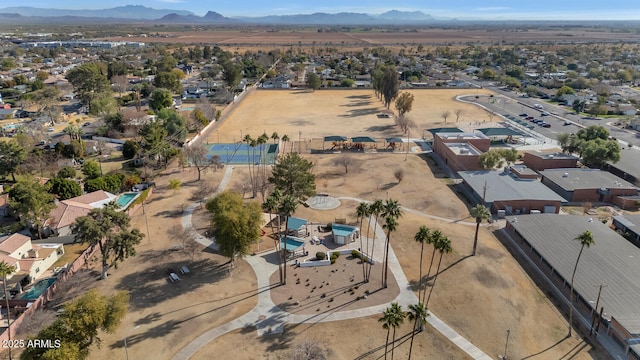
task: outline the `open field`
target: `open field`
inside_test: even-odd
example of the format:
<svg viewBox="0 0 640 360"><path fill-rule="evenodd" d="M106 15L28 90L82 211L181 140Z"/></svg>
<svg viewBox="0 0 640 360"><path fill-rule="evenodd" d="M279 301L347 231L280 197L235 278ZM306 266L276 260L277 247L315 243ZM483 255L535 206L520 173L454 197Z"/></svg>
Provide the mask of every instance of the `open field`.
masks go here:
<svg viewBox="0 0 640 360"><path fill-rule="evenodd" d="M269 135L276 130L281 137L286 133L294 142L300 138L304 142L330 135L357 136L369 136L380 139L393 136L406 136L394 123L394 118L380 118L376 115L386 110L382 102L377 99L372 90L327 90L311 92L304 90L278 91L258 90L250 93L217 128L219 133L212 131L206 141L210 143L216 143L220 134L220 142L225 143L238 141L240 137L249 134L256 138L265 130ZM476 122L490 121L483 111L476 106L455 101L455 96L461 94L487 93L486 90L468 89L451 89L447 90L409 90L415 97L412 111L407 114L416 124L412 137L421 137L423 129L442 126L461 126L470 130ZM460 108L463 112L460 123L456 123L454 112ZM443 109L451 112L445 125L442 115ZM498 121L499 117L494 117L493 121ZM304 152L306 145L301 148Z"/></svg>
<svg viewBox="0 0 640 360"><path fill-rule="evenodd" d="M229 46L238 46L244 48L269 46L273 47L286 46L337 46L341 47L386 46L394 47L417 44L440 46L445 45L481 44L544 43L575 44L627 41L636 42L634 32L615 32L605 27L592 28L543 25L531 25L515 24L511 26L471 26L453 29L412 27L389 29L356 30L345 32L316 31L320 26L302 28L282 26L274 30L273 28L265 29L259 26L250 26L242 28L206 28L200 31L180 30L159 32L157 28L149 28L150 33L159 34L155 36L111 37L106 40L123 41L138 41L152 43L215 44L222 47Z"/></svg>

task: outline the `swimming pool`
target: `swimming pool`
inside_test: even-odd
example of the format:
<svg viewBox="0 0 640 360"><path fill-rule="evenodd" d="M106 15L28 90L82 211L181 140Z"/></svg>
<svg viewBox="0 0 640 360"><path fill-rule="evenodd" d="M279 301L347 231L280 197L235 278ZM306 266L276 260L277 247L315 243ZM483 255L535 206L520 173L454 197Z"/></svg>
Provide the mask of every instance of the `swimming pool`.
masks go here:
<svg viewBox="0 0 640 360"><path fill-rule="evenodd" d="M38 298L43 293L58 279L54 278L48 278L39 281L21 295L19 299L30 300L34 300Z"/></svg>
<svg viewBox="0 0 640 360"><path fill-rule="evenodd" d="M281 246L284 250L285 243L286 241L286 249L289 250L294 250L303 245L304 245L304 240L300 241L301 240L295 240L298 238L293 238L289 236L288 236L283 239L281 239Z"/></svg>
<svg viewBox="0 0 640 360"><path fill-rule="evenodd" d="M132 192L127 192L129 193L124 193L118 196L116 200L116 202L119 207L119 208L124 209L129 206L132 201L140 195L140 193Z"/></svg>

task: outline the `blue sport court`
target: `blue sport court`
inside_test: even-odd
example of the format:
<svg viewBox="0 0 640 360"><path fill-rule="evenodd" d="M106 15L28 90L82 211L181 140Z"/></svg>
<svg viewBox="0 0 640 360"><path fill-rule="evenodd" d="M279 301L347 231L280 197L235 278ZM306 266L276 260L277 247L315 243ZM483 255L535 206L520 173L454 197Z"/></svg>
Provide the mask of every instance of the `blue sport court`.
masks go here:
<svg viewBox="0 0 640 360"><path fill-rule="evenodd" d="M206 156L208 160L217 155L220 159L220 163L228 165L259 164L274 164L278 151L278 144L262 144L255 147L251 147L245 143L233 143L229 144L214 144L204 145L208 150Z"/></svg>

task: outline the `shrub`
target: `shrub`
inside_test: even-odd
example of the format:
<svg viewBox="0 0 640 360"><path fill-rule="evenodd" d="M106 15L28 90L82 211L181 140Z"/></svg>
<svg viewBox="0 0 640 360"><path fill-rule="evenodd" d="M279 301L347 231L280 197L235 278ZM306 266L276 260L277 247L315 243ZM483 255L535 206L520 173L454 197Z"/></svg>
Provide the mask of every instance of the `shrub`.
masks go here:
<svg viewBox="0 0 640 360"><path fill-rule="evenodd" d="M359 258L361 257L360 255L360 251L359 253L356 249L352 250L351 255L354 258Z"/></svg>
<svg viewBox="0 0 640 360"><path fill-rule="evenodd" d="M324 252L317 252L316 255L316 259L319 260L325 260L326 258L326 253Z"/></svg>
<svg viewBox="0 0 640 360"><path fill-rule="evenodd" d="M334 264L339 256L341 254L338 252L332 252L330 258L331 264Z"/></svg>

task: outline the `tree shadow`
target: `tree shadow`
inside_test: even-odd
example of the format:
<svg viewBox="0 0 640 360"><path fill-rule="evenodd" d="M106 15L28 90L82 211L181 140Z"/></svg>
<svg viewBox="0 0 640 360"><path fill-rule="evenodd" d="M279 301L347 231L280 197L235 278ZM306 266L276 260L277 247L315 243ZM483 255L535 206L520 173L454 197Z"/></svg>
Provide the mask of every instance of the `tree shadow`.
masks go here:
<svg viewBox="0 0 640 360"><path fill-rule="evenodd" d="M357 117L370 115L375 114L380 111L376 108L365 108L363 109L356 109L348 111L347 114L339 115L339 117L347 118L352 117Z"/></svg>
<svg viewBox="0 0 640 360"><path fill-rule="evenodd" d="M182 216L183 212L180 208L175 210L164 210L156 213L151 216L157 217L172 218L177 218Z"/></svg>
<svg viewBox="0 0 640 360"><path fill-rule="evenodd" d="M540 351L533 354L528 355L522 358L522 360L528 359L539 355L543 354L548 351L559 345L565 341L570 337L566 336L559 340L555 343ZM579 345L578 343L574 349Z"/></svg>
<svg viewBox="0 0 640 360"><path fill-rule="evenodd" d="M150 265L145 269L124 276L115 287L116 289L129 291L131 297L130 306L133 311L153 307L167 300L189 293L194 292L201 287L213 283L229 276L228 266L222 266L217 262L209 259L195 260L180 259L174 260L167 257L167 251L150 251L138 255L139 262ZM173 282L169 281L169 271L177 273L181 280ZM179 270L182 266L187 266L190 271L190 274L181 274ZM161 258L163 263L158 263Z"/></svg>
<svg viewBox="0 0 640 360"><path fill-rule="evenodd" d="M383 351L382 355L376 358L378 359L383 358L385 354L384 351L385 347L384 343L374 348L372 348L368 351L354 358L354 360L361 360L366 359L373 355L379 351ZM388 348L387 351L390 351L394 343L396 348L403 344L411 339L412 332L408 332L410 333L405 334L400 337L397 337L395 340L388 344Z"/></svg>
<svg viewBox="0 0 640 360"><path fill-rule="evenodd" d="M346 96L347 99L370 99L371 97L371 95L349 95L351 96Z"/></svg>
<svg viewBox="0 0 640 360"><path fill-rule="evenodd" d="M395 126L393 125L389 125L381 126L377 125L375 126L371 126L366 129L367 132L382 132L395 130Z"/></svg>
<svg viewBox="0 0 640 360"><path fill-rule="evenodd" d="M347 104L339 105L342 107L361 107L371 105L371 101L354 101L356 102L351 102Z"/></svg>
<svg viewBox="0 0 640 360"><path fill-rule="evenodd" d="M382 190L386 190L385 191L390 189L393 188L399 184L396 182L391 182L386 184L379 188Z"/></svg>

